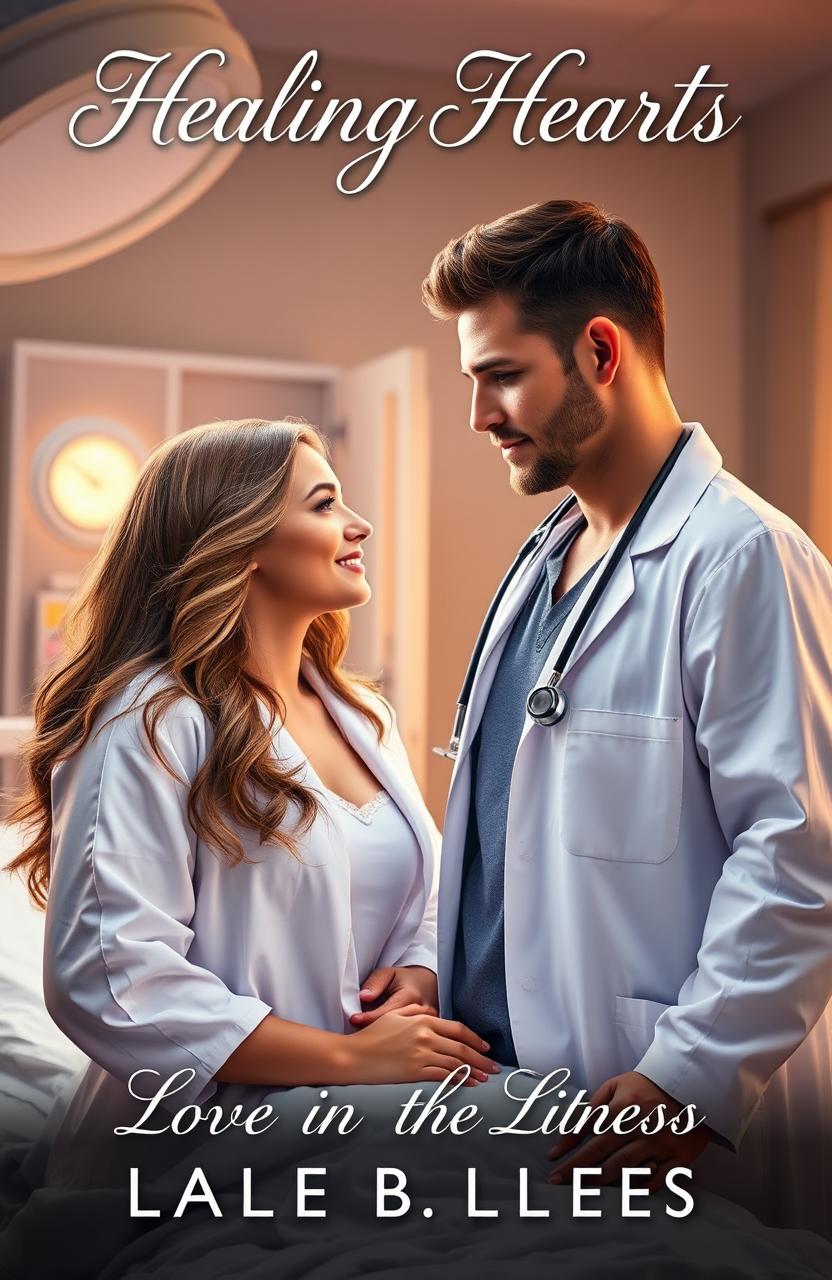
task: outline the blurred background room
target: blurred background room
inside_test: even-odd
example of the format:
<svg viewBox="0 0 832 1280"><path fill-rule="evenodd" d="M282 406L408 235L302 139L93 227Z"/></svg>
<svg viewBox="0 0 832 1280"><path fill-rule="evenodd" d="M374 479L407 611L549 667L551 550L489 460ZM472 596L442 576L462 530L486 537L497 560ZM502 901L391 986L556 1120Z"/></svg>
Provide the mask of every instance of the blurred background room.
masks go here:
<svg viewBox="0 0 832 1280"><path fill-rule="evenodd" d="M78 0L56 4L5 4L0 41L0 347L2 351L2 497L0 501L1 752L10 786L37 676L57 650L64 605L148 451L171 433L210 419L302 415L328 433L347 501L376 525L366 558L375 600L354 616L353 662L382 679L398 711L415 772L441 825L450 766L429 749L447 741L456 695L483 611L514 550L554 500L514 495L498 453L468 430L468 385L460 376L455 327L432 320L420 301L420 284L438 248L473 224L550 197L589 199L634 225L653 254L666 293L668 384L681 417L703 423L732 471L797 520L828 555L832 554L832 144L832 7L821 0L628 0L476 0L226 0L152 1ZM334 178L350 156L336 133L308 146L264 141L157 148L138 125L101 151L74 147L65 122L89 94L97 61L113 48L173 51L180 62L210 46L229 52L222 92L272 99L301 54L316 48L327 95L376 103L392 96L416 97L425 114L453 100L459 59L477 48L533 53L531 75L561 50L577 46L589 55L575 82L565 75L549 93L678 99L677 85L708 63L740 125L719 142L640 143L633 131L613 143L516 146L507 116L462 149L441 149L420 129L395 150L380 177L358 196L339 193Z"/></svg>

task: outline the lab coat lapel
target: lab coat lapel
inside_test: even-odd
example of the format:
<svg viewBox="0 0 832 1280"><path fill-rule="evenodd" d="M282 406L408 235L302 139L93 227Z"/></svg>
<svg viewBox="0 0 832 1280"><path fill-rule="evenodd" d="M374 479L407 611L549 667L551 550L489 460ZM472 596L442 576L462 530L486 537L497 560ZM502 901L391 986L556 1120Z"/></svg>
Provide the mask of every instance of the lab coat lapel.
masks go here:
<svg viewBox="0 0 832 1280"><path fill-rule="evenodd" d="M635 583L634 561L640 556L670 544L678 535L696 504L721 467L722 458L699 423L685 423L691 430L688 441L617 568L594 612L587 624L562 672L566 676L603 634L633 594ZM572 626L577 619L604 564L613 551L611 547L570 615L567 625ZM544 668L546 680L554 667L551 659L558 657L554 652ZM560 650L566 641L566 627L555 649Z"/></svg>
<svg viewBox="0 0 832 1280"><path fill-rule="evenodd" d="M374 726L365 716L338 697L330 688L311 663L304 662L302 669L304 676L315 690L346 739L392 798L413 829L421 850L426 892L430 892L433 840L423 801L406 759L399 761L390 749L379 744Z"/></svg>
<svg viewBox="0 0 832 1280"><path fill-rule="evenodd" d="M503 641L525 602L540 570L541 563L560 540L564 539L574 523L582 518L579 509L572 511L549 533L506 593L491 628L481 656L469 703L454 773L455 778L470 747L482 717L499 658L496 649Z"/></svg>
<svg viewBox="0 0 832 1280"><path fill-rule="evenodd" d="M564 689L568 692L569 674L608 629L633 595L635 587L634 559L668 544L675 539L701 496L721 467L722 458L699 423L686 423L691 429L690 437L632 542L623 556L568 660L560 669L564 679ZM537 683L541 685L548 682L562 650L614 548L613 543L570 613L559 636L540 673ZM527 714L518 747L518 753L534 722Z"/></svg>
<svg viewBox="0 0 832 1280"><path fill-rule="evenodd" d="M567 515L546 537L507 591L490 630L478 666L469 701L458 753L451 779L446 811L440 875L437 929L438 962L440 979L440 1008L448 1017L451 1009L451 979L461 886L462 867L470 789L469 751L482 717L504 642L538 575L542 561L581 515L579 509Z"/></svg>
<svg viewBox="0 0 832 1280"><path fill-rule="evenodd" d="M334 821L326 821L327 873L324 882L329 884L330 910L333 896L335 907L328 919L328 927L334 934L332 944L336 954L340 954L343 960L339 998L346 1032L349 1028L348 1015L361 1009L356 995L359 982L357 958L350 925L350 862L337 813ZM273 745L282 765L298 772L305 785L314 789L316 776L313 767L287 730L276 721L271 727ZM269 712L262 701L259 706L265 723L269 725ZM317 817L315 826L324 819Z"/></svg>

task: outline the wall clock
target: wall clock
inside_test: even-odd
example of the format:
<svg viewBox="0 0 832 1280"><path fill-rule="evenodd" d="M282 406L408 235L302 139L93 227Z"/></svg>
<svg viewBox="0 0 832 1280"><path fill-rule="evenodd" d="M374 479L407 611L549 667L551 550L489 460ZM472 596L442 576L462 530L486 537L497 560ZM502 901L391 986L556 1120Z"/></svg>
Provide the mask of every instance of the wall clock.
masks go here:
<svg viewBox="0 0 832 1280"><path fill-rule="evenodd" d="M66 422L51 431L40 444L33 458L31 472L32 494L37 510L53 532L77 545L96 546L110 523L121 512L134 486L147 449L120 423L105 418L79 417Z"/></svg>

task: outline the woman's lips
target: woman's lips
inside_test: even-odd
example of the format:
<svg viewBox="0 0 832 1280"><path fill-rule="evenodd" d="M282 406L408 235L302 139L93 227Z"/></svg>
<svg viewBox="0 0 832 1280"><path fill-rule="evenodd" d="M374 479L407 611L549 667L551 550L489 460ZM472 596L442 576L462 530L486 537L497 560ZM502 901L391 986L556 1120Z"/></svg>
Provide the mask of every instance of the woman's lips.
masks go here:
<svg viewBox="0 0 832 1280"><path fill-rule="evenodd" d="M361 558L346 558L335 561L339 566L348 571L354 573L365 574L364 566Z"/></svg>

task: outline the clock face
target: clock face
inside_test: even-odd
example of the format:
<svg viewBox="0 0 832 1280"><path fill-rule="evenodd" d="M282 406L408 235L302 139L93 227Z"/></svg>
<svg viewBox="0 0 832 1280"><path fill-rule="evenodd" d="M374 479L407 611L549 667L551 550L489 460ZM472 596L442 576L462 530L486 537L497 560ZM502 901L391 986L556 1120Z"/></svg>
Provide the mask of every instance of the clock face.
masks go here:
<svg viewBox="0 0 832 1280"><path fill-rule="evenodd" d="M139 468L135 456L123 443L105 435L83 434L69 441L58 450L48 470L47 489L49 498L58 513L69 523L81 531L103 532L125 504L135 484Z"/></svg>
<svg viewBox="0 0 832 1280"><path fill-rule="evenodd" d="M32 474L34 497L41 514L59 535L80 545L94 546L108 526L124 507L135 485L145 449L121 424L107 419L81 418L64 423L45 438L35 455Z"/></svg>

